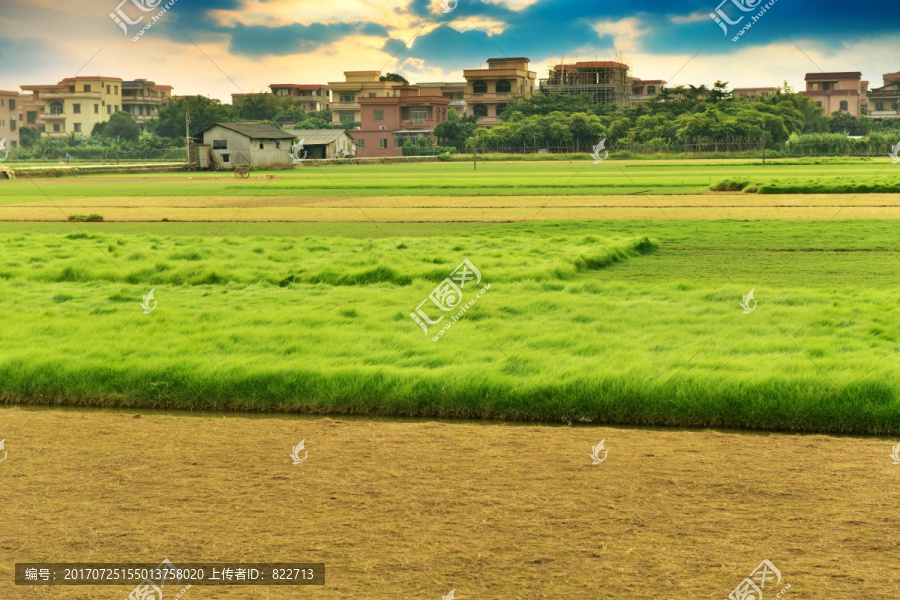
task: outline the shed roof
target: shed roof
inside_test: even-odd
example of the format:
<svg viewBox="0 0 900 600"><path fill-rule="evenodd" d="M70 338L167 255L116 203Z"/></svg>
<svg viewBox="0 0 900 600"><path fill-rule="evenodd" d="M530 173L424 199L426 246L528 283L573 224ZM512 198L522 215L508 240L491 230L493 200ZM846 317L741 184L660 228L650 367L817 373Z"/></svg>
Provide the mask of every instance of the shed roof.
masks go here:
<svg viewBox="0 0 900 600"><path fill-rule="evenodd" d="M295 137L303 140L305 145L328 144L333 142L346 133L344 129L319 129L315 130L285 130Z"/></svg>
<svg viewBox="0 0 900 600"><path fill-rule="evenodd" d="M258 123L218 123L205 129L198 133L203 133L215 126L219 126L236 132L250 138L257 139L293 139L293 134L281 130L266 124Z"/></svg>

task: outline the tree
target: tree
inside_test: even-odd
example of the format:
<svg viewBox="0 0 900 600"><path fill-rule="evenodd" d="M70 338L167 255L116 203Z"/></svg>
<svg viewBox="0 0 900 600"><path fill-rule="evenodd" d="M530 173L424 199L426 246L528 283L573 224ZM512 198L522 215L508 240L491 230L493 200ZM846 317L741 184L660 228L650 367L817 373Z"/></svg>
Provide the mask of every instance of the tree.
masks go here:
<svg viewBox="0 0 900 600"><path fill-rule="evenodd" d="M310 117L294 125L294 129L303 130L328 129L333 128L325 120L318 117Z"/></svg>
<svg viewBox="0 0 900 600"><path fill-rule="evenodd" d="M230 105L223 105L218 99L212 99L202 96L191 96L185 99L170 100L168 104L158 108L159 116L152 130L158 135L170 138L183 139L185 134L185 114L186 100L189 104L190 114L190 134L194 135L217 123L230 122L236 122L241 120L236 109Z"/></svg>
<svg viewBox="0 0 900 600"><path fill-rule="evenodd" d="M98 132L98 135L103 138L118 138L129 141L136 141L141 136L141 128L134 120L131 114L125 111L120 111L113 114ZM92 137L97 128L92 129Z"/></svg>
<svg viewBox="0 0 900 600"><path fill-rule="evenodd" d="M507 116L515 112L521 112L524 116L541 115L548 115L554 112L574 113L579 112L590 113L595 109L590 94L563 94L554 92L549 94L539 93L529 97L513 94L508 100L505 111L501 115L501 120L506 120Z"/></svg>
<svg viewBox="0 0 900 600"><path fill-rule="evenodd" d="M393 73L388 73L380 77L378 81L387 82L398 82L404 85L409 85L409 81L400 74Z"/></svg>
<svg viewBox="0 0 900 600"><path fill-rule="evenodd" d="M283 110L282 110L274 115L271 120L284 124L285 123L298 123L307 119L309 114L304 110L296 106L292 106Z"/></svg>
<svg viewBox="0 0 900 600"><path fill-rule="evenodd" d="M236 106L236 107L241 118L247 120L273 120L273 117L284 110L291 107L290 100L270 93L260 93L258 94L247 94L243 98Z"/></svg>
<svg viewBox="0 0 900 600"><path fill-rule="evenodd" d="M464 152L466 149L466 140L473 135L475 130L477 117L473 115L469 117L463 117L458 114L456 110L449 110L447 114L447 120L440 123L435 127L434 134L444 144L455 146L457 151Z"/></svg>
<svg viewBox="0 0 900 600"><path fill-rule="evenodd" d="M19 143L22 148L33 148L36 142L40 138L35 128L24 126L19 129Z"/></svg>

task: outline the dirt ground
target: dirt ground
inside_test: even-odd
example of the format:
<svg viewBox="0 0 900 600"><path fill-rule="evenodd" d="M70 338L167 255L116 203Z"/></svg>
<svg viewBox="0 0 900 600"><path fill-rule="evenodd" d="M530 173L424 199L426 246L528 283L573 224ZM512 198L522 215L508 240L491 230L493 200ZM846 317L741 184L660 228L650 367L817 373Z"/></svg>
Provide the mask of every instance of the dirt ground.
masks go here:
<svg viewBox="0 0 900 600"><path fill-rule="evenodd" d="M897 598L900 588L897 552L900 541L900 468L888 457L895 439L625 428L213 414L144 413L0 407L0 436L9 455L0 465L0 596L3 600L67 598L121 600L132 587L29 587L12 585L15 562L194 562L211 561L325 562L325 587L193 587L183 599L439 599L455 588L455 599L603 599L724 598L766 557L782 572L782 582L765 587L764 598L773 598L788 583L787 599ZM292 446L305 439L308 459L295 466L289 456ZM590 448L605 438L606 461L592 466Z"/></svg>

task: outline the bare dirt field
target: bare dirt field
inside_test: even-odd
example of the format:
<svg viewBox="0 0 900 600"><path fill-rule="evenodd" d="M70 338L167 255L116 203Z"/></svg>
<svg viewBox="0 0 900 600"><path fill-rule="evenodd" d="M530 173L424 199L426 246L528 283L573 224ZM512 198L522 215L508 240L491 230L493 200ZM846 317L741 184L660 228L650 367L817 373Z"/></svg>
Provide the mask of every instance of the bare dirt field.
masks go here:
<svg viewBox="0 0 900 600"><path fill-rule="evenodd" d="M789 583L788 599L896 598L900 588L897 553L900 530L899 466L888 457L893 440L826 436L481 423L456 423L219 414L176 414L62 410L0 407L0 439L6 438L7 459L0 466L0 599L120 599L130 593L130 586L49 588L12 585L14 562L133 562L268 561L325 562L325 587L194 587L183 596L188 599L397 598L439 599L455 587L457 599L595 599L724 598L766 557L781 570L783 582L765 590L768 599ZM608 459L595 467L588 455L591 447L605 437ZM307 461L293 466L288 452L305 438Z"/></svg>

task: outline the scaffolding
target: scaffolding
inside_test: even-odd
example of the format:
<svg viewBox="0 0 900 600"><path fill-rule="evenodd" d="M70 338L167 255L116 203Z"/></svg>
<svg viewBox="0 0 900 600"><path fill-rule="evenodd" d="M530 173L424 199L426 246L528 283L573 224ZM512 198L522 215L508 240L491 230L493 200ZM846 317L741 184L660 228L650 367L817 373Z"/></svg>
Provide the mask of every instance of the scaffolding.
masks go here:
<svg viewBox="0 0 900 600"><path fill-rule="evenodd" d="M629 76L630 67L617 53L616 60L608 61L579 61L567 63L563 58L556 64L549 67L549 77L540 79L539 86L540 91L545 94L554 93L573 95L585 94L591 96L593 104L611 104L626 105L631 103L633 77Z"/></svg>

